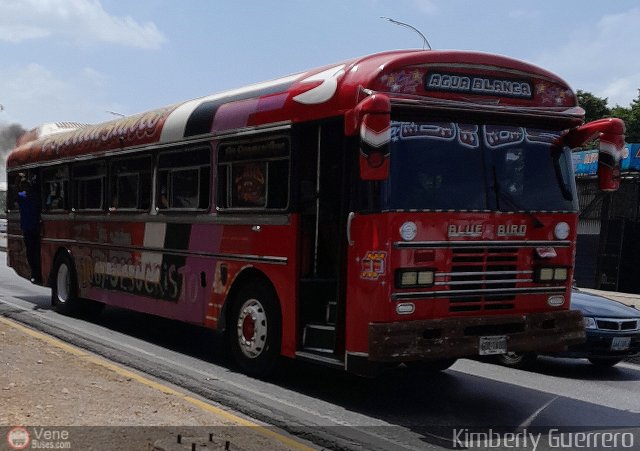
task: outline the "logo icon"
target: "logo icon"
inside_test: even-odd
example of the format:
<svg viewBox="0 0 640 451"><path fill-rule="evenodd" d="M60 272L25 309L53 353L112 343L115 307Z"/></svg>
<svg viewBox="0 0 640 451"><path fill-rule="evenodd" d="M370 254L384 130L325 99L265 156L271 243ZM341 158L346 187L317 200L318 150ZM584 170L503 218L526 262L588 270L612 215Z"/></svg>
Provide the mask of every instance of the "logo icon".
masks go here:
<svg viewBox="0 0 640 451"><path fill-rule="evenodd" d="M361 269L360 278L366 280L377 280L385 274L387 253L383 251L368 251L362 259L361 262Z"/></svg>
<svg viewBox="0 0 640 451"><path fill-rule="evenodd" d="M28 431L26 428L19 426L11 429L7 434L7 441L10 447L16 450L22 450L28 447L31 439Z"/></svg>

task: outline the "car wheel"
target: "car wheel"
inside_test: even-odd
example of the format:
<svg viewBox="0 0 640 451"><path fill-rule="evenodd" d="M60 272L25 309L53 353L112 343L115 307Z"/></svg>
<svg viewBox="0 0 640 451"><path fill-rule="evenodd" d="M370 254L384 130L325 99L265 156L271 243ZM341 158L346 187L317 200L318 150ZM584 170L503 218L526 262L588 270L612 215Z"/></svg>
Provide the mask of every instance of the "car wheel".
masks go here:
<svg viewBox="0 0 640 451"><path fill-rule="evenodd" d="M618 358L589 358L590 363L598 367L603 368L609 368L614 366L623 360L624 359Z"/></svg>
<svg viewBox="0 0 640 451"><path fill-rule="evenodd" d="M505 354L501 354L495 357L498 363L505 366L512 368L523 369L529 367L534 363L536 359L536 355L533 353L508 352Z"/></svg>
<svg viewBox="0 0 640 451"><path fill-rule="evenodd" d="M280 355L281 333L281 321L279 304L273 290L260 282L252 282L240 289L234 298L230 313L228 327L228 335L230 347L235 360L242 370L247 374L258 377L266 377L272 372Z"/></svg>

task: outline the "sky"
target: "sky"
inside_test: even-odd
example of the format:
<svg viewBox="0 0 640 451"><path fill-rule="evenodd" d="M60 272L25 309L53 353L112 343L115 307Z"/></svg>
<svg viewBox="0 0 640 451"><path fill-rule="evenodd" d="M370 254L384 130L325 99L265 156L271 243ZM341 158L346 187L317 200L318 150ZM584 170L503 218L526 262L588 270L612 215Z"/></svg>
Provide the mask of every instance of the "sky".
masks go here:
<svg viewBox="0 0 640 451"><path fill-rule="evenodd" d="M538 0L534 2L519 0L85 0L0 0L0 130L16 124L27 130L47 122L66 121L94 123L115 119L113 113L128 115L372 53L393 49L420 48L424 45L419 34L380 18L384 16L409 24L421 31L434 49L459 49L498 53L537 64L560 75L575 89L581 89L609 99L609 106L626 106L637 97L640 84L640 38L635 30L640 21L640 3L636 0Z"/></svg>

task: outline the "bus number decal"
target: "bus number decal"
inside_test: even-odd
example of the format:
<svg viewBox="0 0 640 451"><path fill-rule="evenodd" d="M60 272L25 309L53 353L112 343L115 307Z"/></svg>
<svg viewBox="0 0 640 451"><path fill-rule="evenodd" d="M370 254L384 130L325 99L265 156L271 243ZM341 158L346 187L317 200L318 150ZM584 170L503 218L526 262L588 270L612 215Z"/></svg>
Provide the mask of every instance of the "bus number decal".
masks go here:
<svg viewBox="0 0 640 451"><path fill-rule="evenodd" d="M387 252L383 251L368 251L361 260L361 269L360 278L364 280L377 280L385 274L386 264Z"/></svg>

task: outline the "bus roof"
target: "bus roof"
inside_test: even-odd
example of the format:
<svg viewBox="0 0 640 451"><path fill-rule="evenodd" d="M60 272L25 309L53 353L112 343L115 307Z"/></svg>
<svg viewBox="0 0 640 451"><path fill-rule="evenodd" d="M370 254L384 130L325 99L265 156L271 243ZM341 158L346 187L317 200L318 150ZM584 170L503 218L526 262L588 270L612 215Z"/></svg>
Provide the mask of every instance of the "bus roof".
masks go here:
<svg viewBox="0 0 640 451"><path fill-rule="evenodd" d="M485 108L527 108L549 113L569 111L577 125L583 117L577 106L576 96L564 80L539 67L503 56L465 51L401 50L374 54L273 80L215 94L95 125L73 124L69 132L62 127L47 133L38 133L43 127L25 133L7 159L7 169L96 153L124 150L150 145L169 144L199 137L221 135L234 131L281 123L292 123L344 115L372 92L386 92L396 100L454 102Z"/></svg>

